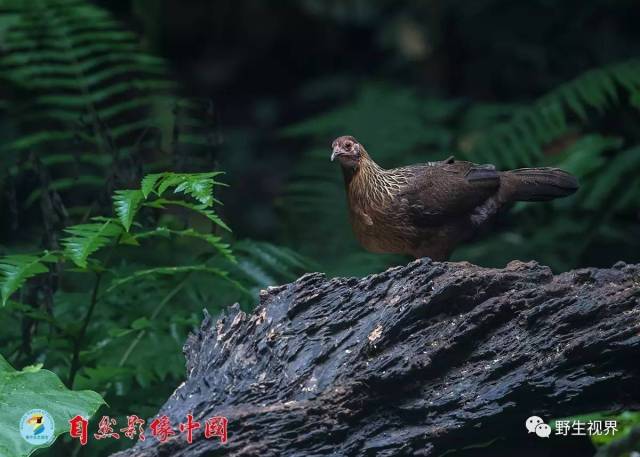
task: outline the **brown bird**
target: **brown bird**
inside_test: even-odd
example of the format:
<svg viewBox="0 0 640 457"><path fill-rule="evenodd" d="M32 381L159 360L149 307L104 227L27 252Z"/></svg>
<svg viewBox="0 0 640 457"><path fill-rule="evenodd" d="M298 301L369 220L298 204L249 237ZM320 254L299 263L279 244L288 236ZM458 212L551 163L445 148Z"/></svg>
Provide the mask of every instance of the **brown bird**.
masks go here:
<svg viewBox="0 0 640 457"><path fill-rule="evenodd" d="M557 168L525 168L507 171L497 171L493 165L480 165L465 161L459 161L451 157L443 161L431 162L386 170L375 163L362 145L353 136L341 136L333 142L331 160L339 159L343 172L348 202L350 220L354 233L363 247L371 252L407 254L417 258L427 256L435 260L447 260L457 245L468 240L488 226L498 211L517 201L545 201L573 194L578 188L577 178Z"/></svg>

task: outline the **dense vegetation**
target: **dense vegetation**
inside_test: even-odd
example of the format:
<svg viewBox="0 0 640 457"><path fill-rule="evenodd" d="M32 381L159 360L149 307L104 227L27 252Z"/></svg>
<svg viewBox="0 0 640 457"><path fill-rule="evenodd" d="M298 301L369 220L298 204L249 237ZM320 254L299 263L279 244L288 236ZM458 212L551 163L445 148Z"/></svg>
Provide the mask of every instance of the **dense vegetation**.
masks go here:
<svg viewBox="0 0 640 457"><path fill-rule="evenodd" d="M454 156L504 167L557 165L577 175L583 188L574 197L543 205L519 205L501 219L494 233L457 251L454 257L493 267L515 259L536 259L559 271L582 266L608 266L617 261L640 262L640 105L639 14L632 1L563 2L561 7L539 0L522 4L501 0L429 2L355 2L303 0L275 5L248 0L234 7L197 0L188 7L173 1L0 0L0 292L0 354L16 368L39 364L54 372L69 388L94 390L106 399L111 417L150 416L180 382L185 367L180 347L206 307L213 315L233 301L250 308L260 288L289 281L309 269L344 275L364 275L408 259L368 254L358 247L348 227L341 174L328 159L331 140L339 134L355 134L382 166L393 166ZM55 446L60 455L98 455L128 443L94 441L84 450L62 438Z"/></svg>

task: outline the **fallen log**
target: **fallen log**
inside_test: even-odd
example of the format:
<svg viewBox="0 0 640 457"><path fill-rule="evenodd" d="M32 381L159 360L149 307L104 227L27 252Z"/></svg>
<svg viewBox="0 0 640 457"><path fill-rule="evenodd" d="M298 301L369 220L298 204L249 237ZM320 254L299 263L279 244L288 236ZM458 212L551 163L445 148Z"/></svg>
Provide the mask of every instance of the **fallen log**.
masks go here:
<svg viewBox="0 0 640 457"><path fill-rule="evenodd" d="M533 414L546 420L601 410L636 409L640 406L640 266L619 263L610 269L581 269L554 276L550 269L535 263L512 262L503 269L487 269L467 263L441 263L423 259L364 278L328 278L319 273L308 274L293 283L264 290L254 311L247 314L234 307L216 322L207 314L201 327L186 341L187 378L159 411L177 425L190 413L201 423L211 416L228 417L228 443L204 438L202 428L195 430L191 445L180 432L162 444L152 437L117 456L183 456L420 455L424 456L527 455L594 455L589 440L552 435L548 440L527 432L524 421Z"/></svg>

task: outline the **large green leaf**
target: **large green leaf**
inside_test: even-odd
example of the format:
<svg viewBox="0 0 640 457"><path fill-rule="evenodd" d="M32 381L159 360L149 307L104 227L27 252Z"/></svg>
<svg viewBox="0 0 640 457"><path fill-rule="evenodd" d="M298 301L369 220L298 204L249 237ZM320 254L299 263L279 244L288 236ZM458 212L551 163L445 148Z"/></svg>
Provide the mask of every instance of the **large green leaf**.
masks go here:
<svg viewBox="0 0 640 457"><path fill-rule="evenodd" d="M4 457L18 457L29 456L38 448L47 447L51 445L57 436L69 431L69 420L77 414L87 418L91 417L104 402L101 396L95 392L89 391L74 391L68 390L54 373L37 367L28 367L21 371L16 371L0 354L0 413L0 454ZM33 445L26 441L20 434L20 423L23 415L33 409L42 409L49 413L54 423L53 439L44 445Z"/></svg>

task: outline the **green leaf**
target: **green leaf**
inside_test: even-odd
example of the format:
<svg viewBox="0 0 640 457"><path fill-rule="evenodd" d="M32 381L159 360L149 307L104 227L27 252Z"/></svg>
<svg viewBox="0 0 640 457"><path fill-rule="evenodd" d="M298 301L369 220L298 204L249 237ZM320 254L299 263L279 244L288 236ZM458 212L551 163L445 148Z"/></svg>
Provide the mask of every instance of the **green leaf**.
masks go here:
<svg viewBox="0 0 640 457"><path fill-rule="evenodd" d="M213 179L224 172L191 173L180 173L166 172L147 175L142 181L141 185L141 189L145 199L154 191L159 197L170 188L174 187L174 193L184 193L194 198L201 204L207 207L212 206L214 202L218 202L213 198L213 189L215 185L227 186L226 185Z"/></svg>
<svg viewBox="0 0 640 457"><path fill-rule="evenodd" d="M9 90L10 101L0 100L0 107L13 111L11 135L16 131L15 137L7 140L4 148L17 157L34 151L46 166L49 156L63 154L73 158L74 167L54 169L50 188L57 191L77 190L78 186L104 185L109 163L102 163L88 168L86 157L100 156L112 157L113 143L117 143L120 158L144 145L166 140L172 130L169 126L198 125L201 113L193 112L192 104L184 104L176 94L177 85L167 77L167 66L164 60L146 53L135 34L127 30L106 10L83 0L65 0L26 2L2 1L3 9L0 19L2 50L0 61L3 80L24 97L13 97ZM28 198L27 206L40 200L42 189L37 189ZM146 199L154 184L151 177L144 182L143 191ZM76 203L76 195L86 196L83 188L72 197ZM177 146L183 142L177 137L172 139ZM25 171L21 166L13 167L19 173ZM184 129L186 135L192 130Z"/></svg>
<svg viewBox="0 0 640 457"><path fill-rule="evenodd" d="M73 191L78 192L81 187L86 187L96 189L100 189L104 184L104 179L101 177L87 175L85 176L80 176L76 178L63 178L52 181L49 186L49 190L55 190L59 192L66 191ZM42 188L38 188L31 192L25 201L25 207L30 207L40 199L42 195Z"/></svg>
<svg viewBox="0 0 640 457"><path fill-rule="evenodd" d="M508 138L513 139L508 154L512 155L517 166L528 166L537 159L536 155L545 145L567 133L575 123L586 125L590 122L591 111L602 112L613 103L623 101L618 99L617 92L619 86L626 90L630 101L637 95L640 85L640 60L633 59L601 68L596 68L586 72L574 79L559 86L544 96L531 106L516 113L510 121L498 124L486 132L468 155L476 161L488 161L497 151L496 145L504 144ZM521 122L527 118L532 122ZM541 129L542 123L547 128Z"/></svg>
<svg viewBox="0 0 640 457"><path fill-rule="evenodd" d="M134 218L138 211L144 198L143 192L139 190L119 190L115 192L113 199L115 211L126 231L129 232L131 226Z"/></svg>
<svg viewBox="0 0 640 457"><path fill-rule="evenodd" d="M48 272L48 268L43 264L46 262L54 262L58 259L54 254L46 252L42 256L26 255L12 255L0 258L0 290L2 302L2 306L5 306L11 295L23 286L27 279L40 274Z"/></svg>
<svg viewBox="0 0 640 457"><path fill-rule="evenodd" d="M166 267L160 267L137 271L135 273L131 274L126 277L117 279L113 281L106 291L108 293L112 292L115 289L132 281L137 281L149 277L154 278L158 276L170 276L187 273L198 272L211 274L228 280L234 282L228 278L228 273L221 269L204 265L190 265L186 266Z"/></svg>
<svg viewBox="0 0 640 457"><path fill-rule="evenodd" d="M136 241L156 236L167 237L171 235L182 237L189 237L199 239L211 245L221 254L231 261L235 261L232 251L229 244L223 242L221 237L210 234L200 233L191 228L183 230L175 230L164 227L157 227L156 229L136 234L134 238Z"/></svg>
<svg viewBox="0 0 640 457"><path fill-rule="evenodd" d="M163 209L167 205L175 205L190 209L200 214L224 229L230 232L231 230L226 223L225 224L213 210L208 209L207 205L199 205L177 200L170 200L162 198L149 203L144 204L150 207L160 208Z"/></svg>
<svg viewBox="0 0 640 457"><path fill-rule="evenodd" d="M223 173L221 172L211 172L209 173L205 173L182 175L178 177L183 181L175 187L174 193L178 193L182 192L187 194L198 200L201 204L209 206L213 205L213 187L215 184L220 185L225 185L215 180L214 177Z"/></svg>
<svg viewBox="0 0 640 457"><path fill-rule="evenodd" d="M222 174L222 172L180 174L169 172L164 174L158 181L157 186L157 192L160 196L170 188L174 187L174 193L184 193L192 197L205 206L209 207L214 203L213 194L213 189L214 185L226 185L215 180L215 176Z"/></svg>
<svg viewBox="0 0 640 457"><path fill-rule="evenodd" d="M74 391L68 390L54 373L42 369L37 366L28 367L21 371L16 371L0 354L0 423L0 455L7 456L30 456L36 449L50 446L58 436L69 431L69 420L76 415L80 415L86 418L93 416L100 406L105 403L101 396L95 392L89 391ZM33 409L43 409L52 417L54 424L51 441L45 444L33 445L23 439L20 433L21 420L24 414ZM45 433L49 433L45 425Z"/></svg>
<svg viewBox="0 0 640 457"><path fill-rule="evenodd" d="M142 181L141 186L141 190L145 199L153 192L157 183L164 175L164 173L157 173L155 174L150 174L145 176Z"/></svg>
<svg viewBox="0 0 640 457"><path fill-rule="evenodd" d="M234 248L237 252L239 260L237 268L259 286L264 287L285 281L293 281L301 272L317 269L318 266L289 249L264 242L257 242L250 240L243 240L234 244Z"/></svg>
<svg viewBox="0 0 640 457"><path fill-rule="evenodd" d="M65 248L65 255L73 261L79 268L87 268L87 260L89 256L119 236L123 231L122 227L115 219L105 219L104 222L83 224L72 226L64 230L70 235L61 241Z"/></svg>
<svg viewBox="0 0 640 457"><path fill-rule="evenodd" d="M141 317L132 322L131 327L132 329L137 330L146 329L152 327L152 322L148 319L145 317Z"/></svg>

